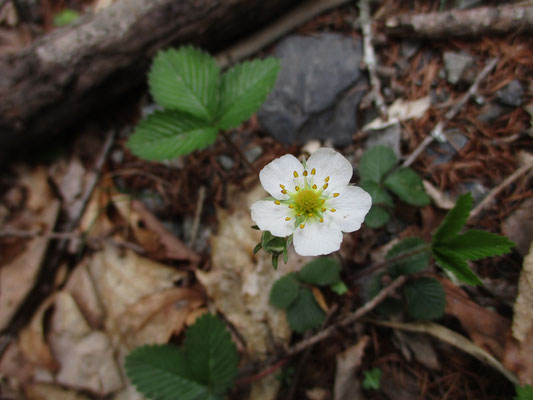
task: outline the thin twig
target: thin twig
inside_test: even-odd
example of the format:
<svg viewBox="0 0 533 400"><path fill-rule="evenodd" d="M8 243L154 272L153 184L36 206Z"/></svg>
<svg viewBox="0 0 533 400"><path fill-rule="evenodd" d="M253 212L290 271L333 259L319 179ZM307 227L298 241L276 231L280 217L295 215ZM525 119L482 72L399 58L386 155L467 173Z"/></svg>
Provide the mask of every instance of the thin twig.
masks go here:
<svg viewBox="0 0 533 400"><path fill-rule="evenodd" d="M198 197L196 206L195 213L190 235L189 246L190 248L194 248L198 232L201 216L204 204L206 191L206 187L202 185L198 191Z"/></svg>
<svg viewBox="0 0 533 400"><path fill-rule="evenodd" d="M533 161L531 161L521 167L508 177L496 187L474 208L470 214L469 219L473 219L477 217L483 209L489 205L500 192L512 183L522 175L526 173L533 168Z"/></svg>
<svg viewBox="0 0 533 400"><path fill-rule="evenodd" d="M464 106L471 97L476 94L480 84L488 75L496 65L499 59L495 58L490 60L477 77L474 83L470 87L469 89L457 103L448 111L431 132L430 136L427 136L403 163L402 166L406 167L411 165L424 150L436 139L443 141L446 139L443 133L443 131L448 122L454 118Z"/></svg>
<svg viewBox="0 0 533 400"><path fill-rule="evenodd" d="M377 66L376 57L373 45L372 21L369 0L359 0L359 6L360 14L359 18L363 35L364 51L364 59L370 78L371 90L368 95L374 103L383 119L388 119L388 112L386 104L381 92L381 83L377 73Z"/></svg>
<svg viewBox="0 0 533 400"><path fill-rule="evenodd" d="M249 172L254 172L255 170L253 166L248 160L245 155L238 146L236 146L229 136L225 131L221 130L220 132L225 140L240 157L240 158L243 163L249 170Z"/></svg>

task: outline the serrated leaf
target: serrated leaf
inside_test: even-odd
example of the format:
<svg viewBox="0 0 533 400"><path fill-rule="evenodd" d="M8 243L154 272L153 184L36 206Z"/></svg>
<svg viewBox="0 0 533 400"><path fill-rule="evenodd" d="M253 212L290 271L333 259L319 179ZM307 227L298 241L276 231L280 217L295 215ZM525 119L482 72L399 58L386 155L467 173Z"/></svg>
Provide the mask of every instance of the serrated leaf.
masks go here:
<svg viewBox="0 0 533 400"><path fill-rule="evenodd" d="M303 267L298 276L301 281L312 284L326 286L338 282L340 279L340 273L341 267L339 262L335 259L327 257L319 257L308 263Z"/></svg>
<svg viewBox="0 0 533 400"><path fill-rule="evenodd" d="M394 275L410 274L422 271L428 267L430 259L430 250L428 247L427 250L421 252L393 262L389 263L389 270L393 276ZM428 246L421 238L415 237L411 237L403 240L397 244L387 253L386 258L387 260L418 250Z"/></svg>
<svg viewBox="0 0 533 400"><path fill-rule="evenodd" d="M422 206L429 204L430 200L429 196L426 193L421 179L415 171L408 167L401 167L389 174L386 178L384 184L387 188L397 195L400 199L411 205Z"/></svg>
<svg viewBox="0 0 533 400"><path fill-rule="evenodd" d="M458 197L455 207L450 210L439 227L438 227L433 236L433 242L437 243L452 237L459 233L466 223L472 207L472 197L470 193L467 193Z"/></svg>
<svg viewBox="0 0 533 400"><path fill-rule="evenodd" d="M451 252L447 249L432 245L432 251L433 255L438 265L444 269L450 272L458 279L470 285L478 285L482 283L478 276L472 271L467 262L467 261Z"/></svg>
<svg viewBox="0 0 533 400"><path fill-rule="evenodd" d="M140 393L153 400L174 400L179 396L180 400L215 400L216 398L210 393L206 387L193 380L187 370L187 361L183 350L171 345L153 345L140 347L132 351L125 359L125 367L127 375Z"/></svg>
<svg viewBox="0 0 533 400"><path fill-rule="evenodd" d="M148 76L148 82L151 93L157 103L168 109L178 110L195 116L206 121L213 121L216 115L218 104L217 94L218 90L219 67L210 55L192 47L183 47L177 50L173 49L158 52L154 60Z"/></svg>
<svg viewBox="0 0 533 400"><path fill-rule="evenodd" d="M464 234L455 236L447 240L439 242L439 247L444 248L458 256L467 260L476 260L508 253L515 244L503 236L480 230L469 230Z"/></svg>
<svg viewBox="0 0 533 400"><path fill-rule="evenodd" d="M224 323L218 318L210 314L206 314L199 318L187 331L185 336L184 345L189 371L194 380L203 384L210 388L215 395L222 395L231 387L238 372L237 366L238 362L238 356L236 347Z"/></svg>
<svg viewBox="0 0 533 400"><path fill-rule="evenodd" d="M222 76L221 85L221 95L219 116L217 125L224 130L230 129L236 127L241 123L251 117L253 113L257 111L264 101L274 86L276 81L280 66L279 60L272 58L268 58L263 60L256 60L239 64L228 71Z"/></svg>
<svg viewBox="0 0 533 400"><path fill-rule="evenodd" d="M176 111L156 111L138 124L133 135L129 139L127 143L128 148L136 155L141 158L148 160L155 160L159 161L169 159L188 154L196 150L207 147L216 140L217 130L216 128L206 126L206 123L192 116Z"/></svg>
<svg viewBox="0 0 533 400"><path fill-rule="evenodd" d="M381 204L391 207L393 207L394 203L392 198L388 192L378 183L370 180L364 180L359 183L359 186L369 193L372 198L372 204L376 205Z"/></svg>
<svg viewBox="0 0 533 400"><path fill-rule="evenodd" d="M294 274L289 274L277 280L273 285L270 294L270 303L274 306L278 308L284 309L290 306L296 299L298 295L298 290L300 286L296 280Z"/></svg>
<svg viewBox="0 0 533 400"><path fill-rule="evenodd" d="M382 181L382 179L396 164L397 158L393 150L386 146L379 145L369 148L361 157L359 165L359 173L362 180L370 180L378 183Z"/></svg>
<svg viewBox="0 0 533 400"><path fill-rule="evenodd" d="M416 319L425 320L432 320L441 318L444 313L446 301L445 292L443 287L435 278L424 277L415 280L409 281L405 284L403 290L407 305L407 311L410 316Z"/></svg>
<svg viewBox="0 0 533 400"><path fill-rule="evenodd" d="M324 321L325 315L324 311L318 305L311 291L308 288L300 287L296 300L287 308L286 313L288 321L292 329L298 333L302 333L310 329L318 328L322 323Z"/></svg>
<svg viewBox="0 0 533 400"><path fill-rule="evenodd" d="M365 218L365 224L374 229L383 226L390 218L390 214L383 208L379 206L372 206Z"/></svg>

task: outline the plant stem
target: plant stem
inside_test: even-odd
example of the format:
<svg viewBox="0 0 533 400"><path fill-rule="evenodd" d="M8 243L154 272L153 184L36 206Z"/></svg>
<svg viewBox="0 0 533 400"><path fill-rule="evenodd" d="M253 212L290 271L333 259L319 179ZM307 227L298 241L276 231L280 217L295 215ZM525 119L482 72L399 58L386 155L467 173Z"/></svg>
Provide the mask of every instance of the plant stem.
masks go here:
<svg viewBox="0 0 533 400"><path fill-rule="evenodd" d="M254 172L255 170L251 163L249 162L244 154L239 147L235 145L235 143L231 140L229 136L225 131L221 130L218 132L223 136L226 141L233 149L235 151L238 153L244 165L248 168L250 172Z"/></svg>

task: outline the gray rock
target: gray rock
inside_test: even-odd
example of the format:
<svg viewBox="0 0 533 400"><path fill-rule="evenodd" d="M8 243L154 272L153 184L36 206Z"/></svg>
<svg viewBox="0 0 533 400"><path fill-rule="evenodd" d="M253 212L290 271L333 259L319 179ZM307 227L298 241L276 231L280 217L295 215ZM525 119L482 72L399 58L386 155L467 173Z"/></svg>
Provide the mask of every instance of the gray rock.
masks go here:
<svg viewBox="0 0 533 400"><path fill-rule="evenodd" d="M330 140L334 145L343 146L352 142L352 135L357 129L356 110L366 88L361 83L365 80L359 68L362 57L362 46L360 42L355 43L352 39L340 35L327 33L315 37L291 36L283 40L274 51L274 56L281 58L282 67L275 87L258 113L259 122L263 128L280 142L303 144L313 139Z"/></svg>
<svg viewBox="0 0 533 400"><path fill-rule="evenodd" d="M222 154L216 157L217 161L221 164L222 168L226 170L230 170L233 168L234 164L234 160L230 157L226 155Z"/></svg>
<svg viewBox="0 0 533 400"><path fill-rule="evenodd" d="M474 62L474 58L471 56L465 53L449 52L445 52L443 56L444 64L445 69L448 82L452 84L456 84L460 81L466 70L472 66Z"/></svg>
<svg viewBox="0 0 533 400"><path fill-rule="evenodd" d="M400 49L400 55L408 59L412 57L420 48L421 46L421 41L419 40L405 39L401 42Z"/></svg>
<svg viewBox="0 0 533 400"><path fill-rule="evenodd" d="M478 114L477 119L483 123L490 124L494 122L503 115L511 111L511 108L495 103L489 103L482 108Z"/></svg>
<svg viewBox="0 0 533 400"><path fill-rule="evenodd" d="M497 92L497 97L498 101L505 105L513 107L519 106L523 104L523 97L525 91L521 83L517 80L513 80L507 85L503 88Z"/></svg>
<svg viewBox="0 0 533 400"><path fill-rule="evenodd" d="M469 139L458 130L451 130L443 132L448 140L446 142L442 143L436 141L434 145L429 147L426 153L434 158L432 165L436 166L450 161L458 151L463 148L467 144Z"/></svg>
<svg viewBox="0 0 533 400"><path fill-rule="evenodd" d="M374 130L370 131L368 138L365 145L367 149L374 146L379 145L384 145L389 147L393 150L399 160L401 156L400 147L401 131L401 127L399 123L398 123L391 126L381 130Z"/></svg>
<svg viewBox="0 0 533 400"><path fill-rule="evenodd" d="M256 161L263 153L263 149L259 146L252 146L252 147L246 150L245 152L245 156L248 161L248 162L252 163Z"/></svg>

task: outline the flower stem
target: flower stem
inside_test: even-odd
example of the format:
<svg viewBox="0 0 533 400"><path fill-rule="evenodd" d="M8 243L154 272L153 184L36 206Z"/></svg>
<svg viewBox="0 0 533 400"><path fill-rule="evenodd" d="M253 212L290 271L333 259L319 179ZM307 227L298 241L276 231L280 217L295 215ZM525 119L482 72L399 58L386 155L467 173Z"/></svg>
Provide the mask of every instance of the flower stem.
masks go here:
<svg viewBox="0 0 533 400"><path fill-rule="evenodd" d="M254 167L253 167L239 147L235 145L235 143L231 140L229 136L225 131L221 130L218 132L223 136L226 141L233 149L235 151L238 153L243 163L246 167L251 172L255 171Z"/></svg>

